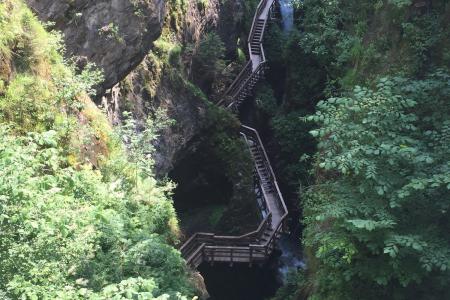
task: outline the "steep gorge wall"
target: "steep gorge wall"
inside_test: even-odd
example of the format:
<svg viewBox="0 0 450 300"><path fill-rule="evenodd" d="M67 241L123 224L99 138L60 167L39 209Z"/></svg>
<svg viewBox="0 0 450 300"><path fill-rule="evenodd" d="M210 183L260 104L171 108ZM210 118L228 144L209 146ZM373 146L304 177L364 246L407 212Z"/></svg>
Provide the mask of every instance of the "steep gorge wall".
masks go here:
<svg viewBox="0 0 450 300"><path fill-rule="evenodd" d="M104 71L105 80L102 85L103 103L112 124L119 124L124 111L130 111L136 119L141 121L159 109L164 109L175 124L161 133L156 145L156 172L160 175L166 174L178 160L181 152L187 148L195 135L201 130L207 106L204 95L188 80L193 77L190 66L192 58L184 51L185 46L195 47L206 33L213 31L219 34L225 45L227 57L234 57L243 16L243 0L222 1L216 0L203 1L189 0L182 1L142 0L102 0L98 1L78 0L53 1L49 0L27 0L28 4L42 21L54 22L52 27L63 33L68 56L74 56L80 66L91 61ZM177 47L164 54L154 48L158 38L164 43ZM173 50L181 52L176 64L168 63L169 58L161 56L171 56Z"/></svg>
<svg viewBox="0 0 450 300"><path fill-rule="evenodd" d="M156 142L155 169L157 175L164 176L186 155L196 149L198 140L194 138L204 129L208 109L207 98L211 95L205 95L192 81L196 71L192 69L192 52L186 48L194 49L207 32L216 32L221 38L226 48L227 56L232 57L236 50L240 27L243 15L243 6L241 0L228 1L223 4L217 0L209 0L205 6L200 6L198 1L189 0L183 7L168 3L168 11L162 35L153 48L137 68L132 71L127 77L110 91L102 101L106 107L112 123L120 123L121 116L124 111L130 111L136 119L143 121L148 116L160 109L164 110L169 118L175 121L173 125L163 130Z"/></svg>
<svg viewBox="0 0 450 300"><path fill-rule="evenodd" d="M102 0L98 1L80 0L63 0L59 1L47 0L27 0L28 4L41 20L54 23L54 28L63 33L68 56L74 56L82 63L89 61L94 63L103 70L105 79L102 85L105 89L110 88L123 78L140 63L152 46L152 42L158 38L161 32L165 13L165 5L163 0Z"/></svg>

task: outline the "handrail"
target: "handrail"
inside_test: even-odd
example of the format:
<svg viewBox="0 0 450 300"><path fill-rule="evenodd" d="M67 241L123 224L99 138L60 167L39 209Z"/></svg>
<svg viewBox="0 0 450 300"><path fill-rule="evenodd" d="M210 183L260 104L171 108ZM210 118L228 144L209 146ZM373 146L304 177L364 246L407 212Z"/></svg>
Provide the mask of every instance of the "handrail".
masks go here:
<svg viewBox="0 0 450 300"><path fill-rule="evenodd" d="M262 58L261 61L261 65L264 65L266 62L266 60L264 48L262 44L260 44L261 58Z"/></svg>
<svg viewBox="0 0 450 300"><path fill-rule="evenodd" d="M264 199L263 198L265 208L264 210L267 215L270 213L269 208L269 204L267 200L267 196L263 187L260 180L258 180L259 189L261 192ZM244 139L249 149L250 154L251 153L249 143L247 136L243 133L241 132L240 134ZM259 170L255 166L255 170L258 176L258 178L262 178L262 177ZM254 155L252 154L251 154L252 156ZM262 213L261 215L263 216Z"/></svg>
<svg viewBox="0 0 450 300"><path fill-rule="evenodd" d="M238 75L237 76L229 87L224 94L229 95L231 90L236 86L236 84L240 82L243 76L248 70L251 66L251 60L249 60Z"/></svg>
<svg viewBox="0 0 450 300"><path fill-rule="evenodd" d="M269 162L268 167L270 172L270 175L277 192L277 196L280 197L279 201L281 202L283 210L284 210L286 215L288 211L283 198L280 190L272 167ZM261 147L261 149L264 155L265 161L270 162L266 151L259 134L256 130L250 127L243 125L241 125L241 127L253 133L257 138L258 139L258 143Z"/></svg>
<svg viewBox="0 0 450 300"><path fill-rule="evenodd" d="M255 12L247 42L250 56L250 60L246 64L238 75L225 92L225 97L218 102L217 104L221 106L225 106L230 109L235 103L239 104L241 93L246 93L245 89L250 90L254 87L254 81L251 80L256 76L259 76L262 70L262 67L266 62L265 52L262 43L265 29L267 24L270 8L276 0L261 0L258 5ZM255 33L258 21L263 21L262 33L256 41L255 39ZM252 42L257 42L259 45L260 53L256 54L252 52ZM227 103L227 97L231 98L232 103ZM267 10L264 15L264 10ZM250 67L250 72L247 71Z"/></svg>
<svg viewBox="0 0 450 300"><path fill-rule="evenodd" d="M184 257L188 256L188 263L193 263L196 256L189 253L193 251L197 253L199 247L203 244L207 246L214 246L218 249L225 249L222 247L248 247L245 249L250 249L252 245L259 243L259 237L265 232L266 228L270 228L272 224L272 213L271 210L265 219L261 222L256 230L240 236L221 236L210 233L195 233L180 249ZM263 160L267 163L266 166L269 171L270 181L276 191L274 196L279 206L281 206L283 213L278 223L274 224L275 226L264 243L259 245L266 248L265 253L269 254L272 250L272 244L282 229L282 227L287 215L287 209L284 202L266 152L258 132L254 129L242 124L243 134L245 136L250 133L254 140L257 144L258 150L263 156ZM263 187L262 188L264 199L268 208L270 207L268 200L268 197ZM258 170L258 175L261 179L263 175ZM249 255L250 259L253 259L252 255Z"/></svg>
<svg viewBox="0 0 450 300"><path fill-rule="evenodd" d="M248 42L250 43L253 36L255 30L255 26L257 22L256 22L260 15L261 9L263 6L263 4L265 8L266 2L268 0L264 0L260 1L256 9L252 23L251 30L250 28L250 33L248 38Z"/></svg>
<svg viewBox="0 0 450 300"><path fill-rule="evenodd" d="M288 212L267 154L261 139L257 131L250 127L243 125L241 133L249 146L249 141L246 134L251 135L252 141L256 143L255 147L262 157L264 170L256 164L256 157L252 154L255 165L256 173L259 179L259 186L266 209L266 215L255 230L239 236L216 235L212 233L206 233L198 232L193 235L181 246L180 251L189 265L196 267L205 259L210 262L219 261L228 261L232 263L236 261L251 261L265 259L272 253L275 242L281 231L287 216ZM224 98L217 104L231 108L239 104L251 91L264 72L266 58L262 42L270 10L275 0L261 0L256 9L248 40L250 59L227 89ZM273 197L272 206L269 200L269 195L262 183L264 178L265 184L269 183L273 187L269 190ZM261 31L257 40L254 35L259 21L263 21ZM252 44L257 42L261 53L256 54L252 53ZM272 208L277 210L275 222ZM226 103L230 98L232 103Z"/></svg>
<svg viewBox="0 0 450 300"><path fill-rule="evenodd" d="M272 214L270 212L260 224L257 230L248 233L240 236L217 236L213 234L209 233L196 233L186 242L183 245L180 249L183 257L190 253L185 251L187 249L189 250L193 246L193 243L197 241L201 236L205 236L210 238L210 243L214 243L216 247L226 247L226 245L217 245L217 242L222 241L222 242L227 241L241 241L246 238L249 238L254 235L259 235L263 233L266 228L264 227L271 223L271 218ZM199 250L203 245L208 246L212 246L207 244L207 242L203 240L201 245L197 248L193 248L194 253L189 255L190 256L186 259L188 262L191 261L195 253L198 253ZM247 245L243 246L230 245L229 247L244 247L253 243L249 240L243 242ZM252 242L258 242L259 238L255 236L255 240Z"/></svg>

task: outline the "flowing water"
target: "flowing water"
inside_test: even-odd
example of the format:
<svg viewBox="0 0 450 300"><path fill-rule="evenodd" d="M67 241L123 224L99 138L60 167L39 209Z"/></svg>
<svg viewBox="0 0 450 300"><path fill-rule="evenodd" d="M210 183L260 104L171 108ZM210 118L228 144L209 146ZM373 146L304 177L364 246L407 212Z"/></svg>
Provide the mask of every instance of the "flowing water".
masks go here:
<svg viewBox="0 0 450 300"><path fill-rule="evenodd" d="M293 237L288 235L283 235L280 239L278 243L281 253L281 255L278 259L277 278L280 283L286 283L287 276L290 271L295 270L306 268L306 264L302 258L301 247L300 241L298 236Z"/></svg>
<svg viewBox="0 0 450 300"><path fill-rule="evenodd" d="M282 18L283 29L286 33L292 30L294 23L294 13L293 0L279 0L280 6L280 10Z"/></svg>

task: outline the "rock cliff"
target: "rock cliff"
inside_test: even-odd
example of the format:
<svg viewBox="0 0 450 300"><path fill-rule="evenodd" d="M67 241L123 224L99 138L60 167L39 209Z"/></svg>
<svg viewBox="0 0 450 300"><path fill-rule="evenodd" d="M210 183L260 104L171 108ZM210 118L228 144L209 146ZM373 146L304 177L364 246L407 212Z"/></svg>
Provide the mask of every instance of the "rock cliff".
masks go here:
<svg viewBox="0 0 450 300"><path fill-rule="evenodd" d="M235 0L223 2L216 0L209 0L205 6L200 6L198 1L191 0L183 7L169 6L162 36L140 65L112 90L106 96L103 102L113 123L119 123L122 111L132 111L135 118L142 119L159 109L164 109L169 117L175 121L174 125L164 130L160 135L156 143L155 168L157 175L164 176L186 155L191 151L195 151L196 145L194 137L204 128L204 119L207 109L206 96L195 85L190 82L195 72L190 67L192 60L191 54L186 48L194 48L207 32L215 32L219 34L224 43L227 52L227 56L231 58L236 51L237 44L243 12L243 6L241 0Z"/></svg>
<svg viewBox="0 0 450 300"><path fill-rule="evenodd" d="M156 145L157 152L155 156L156 164L155 168L158 175L165 175L176 163L187 148L196 148L190 141L201 131L206 108L206 97L190 82L194 75L190 67L191 59L188 48L195 48L206 33L213 31L219 34L225 45L227 58L234 59L244 11L242 0L221 1L217 0L202 1L194 0L177 1L149 0L100 0L96 1L82 0L26 0L28 4L42 20L54 23L53 27L63 33L68 57L74 56L80 64L91 61L104 70L105 79L102 85L102 104L107 110L110 121L114 124L118 124L124 111L131 111L136 119L142 120L159 109L164 109L175 124L161 133ZM162 49L153 49L158 47L158 38ZM174 64L172 56L176 56Z"/></svg>
<svg viewBox="0 0 450 300"><path fill-rule="evenodd" d="M54 28L63 33L68 56L74 56L81 62L86 61L93 62L104 71L105 80L102 88L109 89L126 76L140 63L152 46L152 42L160 36L165 14L165 5L163 0L98 0L94 1L86 0L25 0L41 20L54 23Z"/></svg>

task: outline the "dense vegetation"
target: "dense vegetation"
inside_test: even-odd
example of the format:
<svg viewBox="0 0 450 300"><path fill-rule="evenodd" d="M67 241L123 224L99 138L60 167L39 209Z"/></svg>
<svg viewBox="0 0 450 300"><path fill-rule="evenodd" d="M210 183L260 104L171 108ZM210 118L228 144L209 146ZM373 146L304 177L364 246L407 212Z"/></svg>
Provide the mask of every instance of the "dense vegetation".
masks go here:
<svg viewBox="0 0 450 300"><path fill-rule="evenodd" d="M280 291L278 299L448 299L450 283L450 241L448 237L450 197L449 133L450 105L450 33L449 29L450 9L448 1L338 1L307 0L298 5L296 25L297 29L287 35L274 27L269 34L268 53L280 62L274 71L285 75L286 79L282 87L276 81L259 92L259 107L268 120L282 150L279 168L293 186L300 181L304 231L303 241L307 255L308 269L292 275L288 285ZM312 135L316 140L317 152L308 141ZM285 40L284 47L273 40ZM310 164L310 173L303 172Z"/></svg>
<svg viewBox="0 0 450 300"><path fill-rule="evenodd" d="M170 85L171 92L177 97L191 95L188 100L193 102L190 106L198 105L202 125L197 134L190 143L196 146L184 150L180 157L184 157L168 175L177 183L174 197L183 229L189 232L194 228L205 231L228 234L243 233L253 230L258 222L253 192L252 171L250 155L239 134L240 123L234 115L225 109L217 107L213 102L220 100L224 89L233 79L234 74L240 71L240 64L235 61L235 55L226 56L225 46L219 34L212 28L206 28L197 41L192 41L183 34L191 21L185 14L187 2L183 1L169 2L171 12L166 20L161 37L155 42L155 46L137 70L144 79L145 88L151 98L146 104L159 103L153 96L157 94L155 90L162 81ZM180 113L181 118L191 113L187 111ZM181 125L174 123L174 128Z"/></svg>
<svg viewBox="0 0 450 300"><path fill-rule="evenodd" d="M195 293L183 260L173 246L177 240L178 224L170 197L173 185L155 180L151 171L151 142L161 124L148 120L146 129L137 134L134 122L126 122L119 134L112 130L102 113L87 96L95 92L91 87L101 80L101 75L90 66L81 72L62 58L60 37L55 33L48 33L20 0L8 0L0 2L0 228L0 299L129 299L178 299Z"/></svg>
<svg viewBox="0 0 450 300"><path fill-rule="evenodd" d="M295 0L297 18L293 30L287 34L274 24L267 33L265 48L271 64L267 82L259 87L256 97L257 121L265 126L283 191L300 197L304 244L308 268L293 273L275 299L450 299L450 162L450 5L447 0L425 1L401 0ZM122 126L114 130L90 98L103 77L91 64L80 71L72 61L63 59L63 46L58 33L49 33L20 0L5 0L0 3L0 299L186 299L196 294L192 277L174 246L178 241L179 226L172 202L173 184L165 180L157 180L153 173L152 144L161 129L171 124L160 110L142 123L125 114ZM160 82L167 79L173 89L200 99L205 110L202 137L198 147L203 166L199 168L208 186L213 174L221 174L232 190L227 208L210 217L219 229L233 233L251 226L255 219L250 158L237 134L239 125L236 118L212 105L207 98L220 94L237 64L226 66L225 48L219 36L212 32L206 34L195 44L186 45L182 35L186 1L172 0L162 35L137 71L144 78L145 92L153 98ZM258 0L244 1L246 16L252 16ZM132 92L132 83L125 80L122 84L123 91ZM208 1L198 1L199 10L204 10ZM246 17L242 25L247 29L252 17Z"/></svg>

